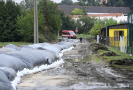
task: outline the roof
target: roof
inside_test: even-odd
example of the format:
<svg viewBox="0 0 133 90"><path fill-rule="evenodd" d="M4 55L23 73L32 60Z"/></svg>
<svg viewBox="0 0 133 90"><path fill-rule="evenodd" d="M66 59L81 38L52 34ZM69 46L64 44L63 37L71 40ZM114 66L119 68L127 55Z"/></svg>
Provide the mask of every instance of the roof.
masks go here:
<svg viewBox="0 0 133 90"><path fill-rule="evenodd" d="M106 26L102 28L101 29L101 30L107 27L109 27L121 25L127 25L127 23L120 23L122 24L118 24Z"/></svg>
<svg viewBox="0 0 133 90"><path fill-rule="evenodd" d="M85 10L89 13L120 13L127 14L132 11L130 9L129 7L105 7L91 6L84 6L87 8ZM63 10L65 13L66 14L71 15L71 12L76 8L77 8L81 9L82 7L83 6L73 5L58 5L59 9Z"/></svg>

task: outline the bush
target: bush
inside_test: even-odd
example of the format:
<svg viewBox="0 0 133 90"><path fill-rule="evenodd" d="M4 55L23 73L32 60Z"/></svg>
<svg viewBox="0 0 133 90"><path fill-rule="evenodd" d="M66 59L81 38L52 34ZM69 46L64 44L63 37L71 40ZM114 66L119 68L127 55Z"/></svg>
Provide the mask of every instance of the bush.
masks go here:
<svg viewBox="0 0 133 90"><path fill-rule="evenodd" d="M48 40L44 38L44 36L45 35L41 34L39 36L39 43L47 42Z"/></svg>

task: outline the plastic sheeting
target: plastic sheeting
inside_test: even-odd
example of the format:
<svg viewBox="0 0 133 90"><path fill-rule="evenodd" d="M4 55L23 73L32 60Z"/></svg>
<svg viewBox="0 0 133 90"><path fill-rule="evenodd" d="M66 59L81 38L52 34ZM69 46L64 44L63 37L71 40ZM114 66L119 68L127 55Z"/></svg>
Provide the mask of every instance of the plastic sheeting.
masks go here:
<svg viewBox="0 0 133 90"><path fill-rule="evenodd" d="M16 75L16 71L14 69L6 67L0 67L0 71L1 69L6 75L11 82L15 77Z"/></svg>
<svg viewBox="0 0 133 90"><path fill-rule="evenodd" d="M14 84L13 82L11 87L11 85L9 81L12 81L16 75L16 71L18 71L17 76L19 72L19 71L23 70L24 73L21 75L19 76L22 76L26 74L27 73L33 73L37 71L43 70L47 68L56 67L57 64L51 63L58 59L59 61L57 63L61 61L60 57L64 54L62 54L64 51L68 51L66 50L71 47L74 42L73 40L69 40L65 41L59 42L55 44L50 44L45 42L43 43L39 43L31 45L23 45L20 47L18 47L12 44L9 44L2 49L0 49L0 82L0 90L14 90L17 84L15 84L16 81L16 83L22 78L15 78ZM50 64L53 66L47 65L42 65L45 64ZM29 68L33 70L30 71L29 69L25 69L29 67ZM36 66L40 66L40 68L34 67ZM12 87L13 85L14 89ZM60 53L61 51L62 53ZM26 70L28 71L25 71Z"/></svg>
<svg viewBox="0 0 133 90"><path fill-rule="evenodd" d="M14 90L10 83L10 82L4 72L0 70L0 90Z"/></svg>
<svg viewBox="0 0 133 90"><path fill-rule="evenodd" d="M57 48L51 45L47 46L43 46L42 49L47 50L52 52L57 56L55 57L59 58L59 54L60 50ZM40 49L39 47L38 49Z"/></svg>
<svg viewBox="0 0 133 90"><path fill-rule="evenodd" d="M9 44L4 47L5 48L13 52L14 51L20 51L21 49L15 45L11 44Z"/></svg>
<svg viewBox="0 0 133 90"><path fill-rule="evenodd" d="M23 62L30 68L32 69L33 67L44 64L49 64L56 60L57 57L51 52L44 50L32 50L28 51L23 51L11 52L8 54L18 58Z"/></svg>
<svg viewBox="0 0 133 90"><path fill-rule="evenodd" d="M15 57L3 54L0 54L0 60L1 64L0 62L0 67L8 67L14 69L15 71L22 70L22 69L27 67L28 66L19 59Z"/></svg>
<svg viewBox="0 0 133 90"><path fill-rule="evenodd" d="M22 50L20 48L15 45L11 44L9 44L4 47L6 48L12 48L18 50L16 51Z"/></svg>
<svg viewBox="0 0 133 90"><path fill-rule="evenodd" d="M66 49L72 46L73 45L69 42L63 41L61 42L56 43L63 46L64 46L65 50Z"/></svg>

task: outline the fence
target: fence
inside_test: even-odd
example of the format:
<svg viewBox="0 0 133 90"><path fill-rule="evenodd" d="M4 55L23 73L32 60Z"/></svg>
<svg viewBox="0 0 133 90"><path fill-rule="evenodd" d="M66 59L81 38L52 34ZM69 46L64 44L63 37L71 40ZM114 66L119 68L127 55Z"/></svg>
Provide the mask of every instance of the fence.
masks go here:
<svg viewBox="0 0 133 90"><path fill-rule="evenodd" d="M127 45L128 45L127 49L127 53L132 54L133 54L133 47L132 49L133 45L133 12L129 12L131 13L128 13L128 17L127 20L128 18L127 29Z"/></svg>
<svg viewBox="0 0 133 90"><path fill-rule="evenodd" d="M121 51L122 52L126 53L127 51L127 37L120 37L122 36L114 37L108 37L110 36L106 37L100 36L99 38L99 42L103 44L114 48ZM97 39L97 41L98 41L98 40Z"/></svg>

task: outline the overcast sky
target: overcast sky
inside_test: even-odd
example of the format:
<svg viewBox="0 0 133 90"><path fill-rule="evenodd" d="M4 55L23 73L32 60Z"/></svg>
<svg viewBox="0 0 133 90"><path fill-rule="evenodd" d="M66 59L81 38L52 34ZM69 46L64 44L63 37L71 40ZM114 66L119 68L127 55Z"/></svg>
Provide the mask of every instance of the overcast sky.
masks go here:
<svg viewBox="0 0 133 90"><path fill-rule="evenodd" d="M61 2L63 0L51 0L57 3ZM23 0L12 0L18 3L19 3ZM77 2L77 0L72 0L73 2Z"/></svg>

